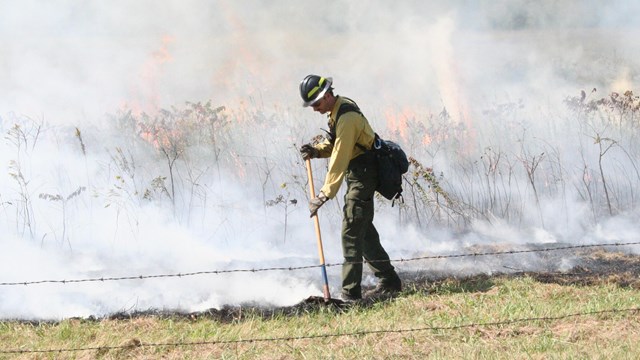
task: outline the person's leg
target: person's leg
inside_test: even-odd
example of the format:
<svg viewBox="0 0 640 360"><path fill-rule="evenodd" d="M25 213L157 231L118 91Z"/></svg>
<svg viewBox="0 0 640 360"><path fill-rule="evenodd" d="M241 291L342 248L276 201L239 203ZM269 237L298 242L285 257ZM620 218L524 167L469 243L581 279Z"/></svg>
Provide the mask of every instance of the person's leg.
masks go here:
<svg viewBox="0 0 640 360"><path fill-rule="evenodd" d="M345 195L345 203L343 211L344 215L342 229L342 242L344 261L342 269L342 292L349 297L354 298L361 298L361 282L363 266L363 241L366 230L366 222L362 220L363 208L367 206L364 202L358 199L354 196L355 191L352 188L353 183L351 183Z"/></svg>
<svg viewBox="0 0 640 360"><path fill-rule="evenodd" d="M344 261L342 269L342 292L350 298L361 298L361 284L363 264L363 252L365 237L373 218L373 197L375 189L376 180L371 164L366 158L359 158L351 163L345 175L347 189L344 198L342 233L342 242Z"/></svg>
<svg viewBox="0 0 640 360"><path fill-rule="evenodd" d="M380 280L379 287L382 287L386 289L397 291L401 290L401 281L394 268L391 264L389 256L383 247L380 242L379 235L373 223L370 223L367 230L363 243L363 256L376 277Z"/></svg>

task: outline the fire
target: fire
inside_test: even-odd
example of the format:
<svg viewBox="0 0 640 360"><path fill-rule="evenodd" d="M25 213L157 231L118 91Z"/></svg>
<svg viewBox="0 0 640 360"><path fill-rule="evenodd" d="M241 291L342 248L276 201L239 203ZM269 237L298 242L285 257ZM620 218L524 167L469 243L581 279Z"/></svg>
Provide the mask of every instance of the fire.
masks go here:
<svg viewBox="0 0 640 360"><path fill-rule="evenodd" d="M433 64L436 71L436 78L444 106L453 123L463 123L465 127L467 139L460 143L469 145L462 151L470 152L474 137L473 126L466 95L464 91L464 84L460 75L458 63L453 44L455 24L452 18L443 18L434 25L433 32L434 43L432 51L435 55L433 58Z"/></svg>
<svg viewBox="0 0 640 360"><path fill-rule="evenodd" d="M438 87L439 93L430 94L430 101L437 101L443 105L439 109L421 109L419 105L410 105L400 109L390 108L384 111L387 127L401 141L414 143L417 139L424 147L452 136L459 138L463 147L460 152L470 154L473 150L475 134L473 127L471 112L469 107L470 103L461 69L460 62L455 50L456 28L454 19L450 17L443 17L433 24L427 37L431 63L430 71L428 76L432 76ZM430 124L431 121L439 122L446 119L447 126L443 128L438 123Z"/></svg>
<svg viewBox="0 0 640 360"><path fill-rule="evenodd" d="M409 121L413 120L417 117L415 113L412 109L406 108L397 112L391 109L385 110L385 116L387 128L391 133L396 134L405 142L409 140Z"/></svg>
<svg viewBox="0 0 640 360"><path fill-rule="evenodd" d="M173 57L170 52L170 47L175 41L175 37L168 35L164 35L161 39L159 47L151 52L147 60L141 66L137 78L130 88L131 98L123 103L122 108L126 108L130 109L134 115L139 115L146 111L147 113L157 111L160 107L160 98L158 85L162 76L166 64L173 61Z"/></svg>
<svg viewBox="0 0 640 360"><path fill-rule="evenodd" d="M618 75L611 85L612 91L623 92L634 88L633 82L630 80L631 76L630 75L630 71L628 67L623 67Z"/></svg>
<svg viewBox="0 0 640 360"><path fill-rule="evenodd" d="M224 58L217 64L218 68L214 75L212 80L216 88L223 88L227 93L235 89L241 89L241 93L252 95L262 88L252 85L256 79L262 79L269 73L264 69L269 69L272 65L261 49L261 43L256 39L255 34L250 32L245 24L245 20L234 8L233 2L221 1L218 4L223 15L228 25L232 28L231 35L229 42L234 45L225 51ZM251 82L243 81L246 77L251 78ZM248 89L242 87L247 85Z"/></svg>

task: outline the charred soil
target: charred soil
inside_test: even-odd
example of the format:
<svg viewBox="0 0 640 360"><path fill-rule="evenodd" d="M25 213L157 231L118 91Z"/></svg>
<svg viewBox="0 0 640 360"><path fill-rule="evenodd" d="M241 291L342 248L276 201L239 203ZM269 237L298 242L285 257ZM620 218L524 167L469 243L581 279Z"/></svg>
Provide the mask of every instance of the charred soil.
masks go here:
<svg viewBox="0 0 640 360"><path fill-rule="evenodd" d="M567 271L541 272L511 272L455 277L417 271L400 273L404 283L404 294L422 293L427 294L440 292L445 283L448 292L486 292L493 288L495 281L502 277L529 277L541 283L550 283L568 286L584 286L613 285L640 289L640 256L603 250L585 250L578 254L579 264ZM208 319L223 323L237 322L247 318L270 318L284 316L299 316L320 311L344 312L354 307L369 307L384 301L393 301L391 297L377 298L366 298L356 303L347 304L337 299L325 300L321 297L310 297L293 306L279 307L270 307L259 304L248 303L197 312L188 312L155 310L115 313L105 318L112 320L121 320L145 317L154 317L197 320ZM104 318L92 318L84 320L103 320Z"/></svg>

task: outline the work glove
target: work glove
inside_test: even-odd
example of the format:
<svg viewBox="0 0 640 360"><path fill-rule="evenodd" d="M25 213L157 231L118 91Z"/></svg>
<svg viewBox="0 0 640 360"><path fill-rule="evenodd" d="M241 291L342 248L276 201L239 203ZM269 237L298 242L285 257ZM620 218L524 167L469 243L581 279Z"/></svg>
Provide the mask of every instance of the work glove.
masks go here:
<svg viewBox="0 0 640 360"><path fill-rule="evenodd" d="M317 196L310 200L309 204L310 216L311 217L315 216L316 215L318 210L328 199L321 191Z"/></svg>
<svg viewBox="0 0 640 360"><path fill-rule="evenodd" d="M314 158L318 158L319 156L319 151L311 145L309 144L304 144L301 148L300 150L303 160L308 160Z"/></svg>

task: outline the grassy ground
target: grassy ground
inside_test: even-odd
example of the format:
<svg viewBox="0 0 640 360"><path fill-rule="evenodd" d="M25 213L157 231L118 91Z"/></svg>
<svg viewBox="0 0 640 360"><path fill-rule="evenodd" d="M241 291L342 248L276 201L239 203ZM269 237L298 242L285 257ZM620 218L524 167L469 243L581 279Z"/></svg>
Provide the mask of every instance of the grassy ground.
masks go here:
<svg viewBox="0 0 640 360"><path fill-rule="evenodd" d="M522 274L515 276L479 276L462 279L442 279L429 282L412 281L401 296L393 300L370 302L347 308L307 305L284 309L237 308L196 314L151 314L95 320L71 319L56 323L0 322L0 350L86 349L75 351L0 353L1 359L95 359L326 359L378 359L471 358L475 359L574 358L640 359L640 313L629 309L640 308L640 290L636 274L619 271L615 274L604 274L596 278L577 278L577 272L556 277ZM611 260L610 255L601 255L601 262ZM628 261L624 256L616 260L618 265Z"/></svg>

